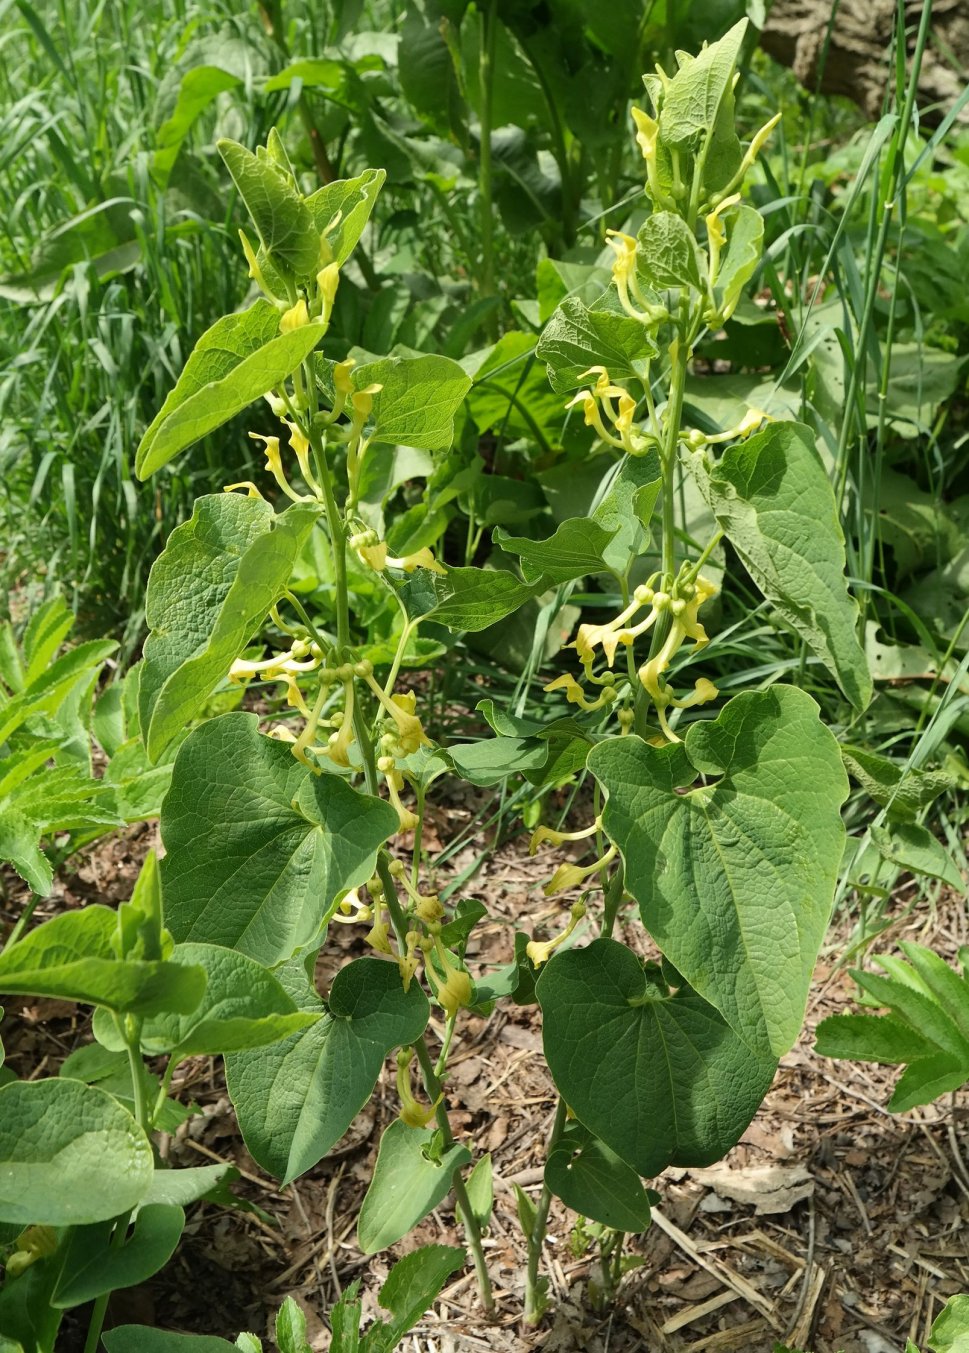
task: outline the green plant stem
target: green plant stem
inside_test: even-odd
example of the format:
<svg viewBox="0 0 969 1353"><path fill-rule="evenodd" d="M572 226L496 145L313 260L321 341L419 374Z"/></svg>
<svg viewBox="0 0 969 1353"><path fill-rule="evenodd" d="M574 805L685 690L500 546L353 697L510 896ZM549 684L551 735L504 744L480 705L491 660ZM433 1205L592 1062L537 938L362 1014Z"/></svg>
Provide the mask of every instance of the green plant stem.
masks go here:
<svg viewBox="0 0 969 1353"><path fill-rule="evenodd" d="M527 1325L537 1324L543 1313L543 1302L540 1290L539 1271L552 1195L547 1183L544 1183L536 1207L535 1220L530 1234L526 1236L527 1248L527 1260L525 1286L525 1305L524 1320ZM565 1101L559 1096L546 1154L546 1160L550 1157L560 1138L566 1122L568 1110Z"/></svg>
<svg viewBox="0 0 969 1353"><path fill-rule="evenodd" d="M321 487L333 554L336 597L338 647L342 650L349 648L349 598L346 567L347 537L334 497L332 481L319 432L311 417L309 438ZM472 1256L483 1306L488 1316L494 1313L494 1299L481 1241L481 1231L473 1211L459 1168L452 1177L452 1188ZM414 1045L428 1097L436 1104L435 1117L447 1149L455 1144L443 1098L442 1085L423 1035ZM395 933L402 952L406 941L407 923L389 867L389 857L382 851L377 867L384 889L384 897ZM359 701L354 701L353 717L354 730L364 763L365 776L369 792L377 794L378 780L373 744ZM311 407L315 402L315 384L312 384Z"/></svg>

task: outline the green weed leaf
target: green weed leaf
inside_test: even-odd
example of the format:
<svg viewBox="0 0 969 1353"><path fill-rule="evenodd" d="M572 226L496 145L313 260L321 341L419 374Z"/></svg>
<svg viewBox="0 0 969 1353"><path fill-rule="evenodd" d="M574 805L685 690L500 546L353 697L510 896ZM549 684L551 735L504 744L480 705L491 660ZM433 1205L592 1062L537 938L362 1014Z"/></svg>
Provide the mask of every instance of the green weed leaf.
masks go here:
<svg viewBox="0 0 969 1353"><path fill-rule="evenodd" d="M110 908L94 903L78 911L66 912L38 926L0 955L0 992L45 996L100 1006L110 1011L148 1015L164 1011L191 1012L203 997L206 979L203 968L164 961L121 960L117 954L118 914Z"/></svg>
<svg viewBox="0 0 969 1353"><path fill-rule="evenodd" d="M363 1353L390 1353L427 1310L449 1276L465 1265L465 1253L462 1249L440 1245L422 1246L395 1263L379 1293L380 1304L393 1315L389 1322L376 1322L367 1330L362 1343Z"/></svg>
<svg viewBox="0 0 969 1353"><path fill-rule="evenodd" d="M296 950L321 943L327 911L338 895L372 876L378 848L398 829L397 813L388 803L355 791L336 775L316 776L299 763L287 745L259 733L257 716L235 712L203 724L190 735L179 751L162 816L162 834L167 853L161 865L167 923L176 939L231 947L268 967L290 958Z"/></svg>
<svg viewBox="0 0 969 1353"><path fill-rule="evenodd" d="M318 1016L308 1011L300 1011L276 978L256 961L233 949L202 943L188 943L175 946L171 962L202 968L207 978L205 993L199 1005L188 1015L167 1014L147 1020L142 1028L142 1047L148 1055L170 1052L178 1059L193 1055L226 1054L271 1044L315 1022Z"/></svg>
<svg viewBox="0 0 969 1353"><path fill-rule="evenodd" d="M605 365L613 380L642 379L650 358L657 354L655 343L639 320L611 309L590 309L576 296L566 298L551 317L536 347L536 355L546 363L553 390L564 394L586 383L586 374L593 365Z"/></svg>
<svg viewBox="0 0 969 1353"><path fill-rule="evenodd" d="M523 576L527 582L537 582L544 578L550 583L564 583L606 570L605 555L618 529L607 530L594 519L574 518L561 522L552 536L542 541L513 536L499 528L494 533L494 542L507 553L519 556Z"/></svg>
<svg viewBox="0 0 969 1353"><path fill-rule="evenodd" d="M587 762L608 795L603 825L624 856L627 886L640 905L643 922L669 960L696 991L718 1009L732 1029L758 1054L780 1056L793 1045L801 1026L811 974L828 921L845 835L839 812L848 788L836 739L821 722L816 702L799 690L777 684L768 691L741 694L728 702L716 719L691 723L683 742L656 748L635 737L611 739L592 749Z"/></svg>

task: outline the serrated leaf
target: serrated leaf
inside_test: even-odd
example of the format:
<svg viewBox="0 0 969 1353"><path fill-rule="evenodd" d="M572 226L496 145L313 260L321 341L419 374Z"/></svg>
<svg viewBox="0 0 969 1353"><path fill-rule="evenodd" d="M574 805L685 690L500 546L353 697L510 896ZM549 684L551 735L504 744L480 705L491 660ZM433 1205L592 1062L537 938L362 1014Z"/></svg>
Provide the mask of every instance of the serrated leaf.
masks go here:
<svg viewBox="0 0 969 1353"><path fill-rule="evenodd" d="M118 916L111 908L92 903L81 910L64 913L40 925L0 954L0 992L45 996L97 1005L112 1011L147 1015L166 1010L190 1012L200 1001L205 989L205 974L202 968L159 961L122 960L117 957Z"/></svg>
<svg viewBox="0 0 969 1353"><path fill-rule="evenodd" d="M693 993L663 999L646 981L641 961L626 947L611 939L598 939L587 948L559 953L542 969L536 987L543 1014L543 1046L554 1082L579 1120L642 1177L653 1177L669 1164L705 1166L720 1158L741 1137L771 1083L777 1059L752 1053L711 1005Z"/></svg>
<svg viewBox="0 0 969 1353"><path fill-rule="evenodd" d="M374 1172L358 1216L358 1242L363 1254L374 1254L399 1241L448 1195L455 1171L472 1161L467 1147L456 1144L443 1152L439 1160L429 1158L427 1151L435 1136L435 1129L412 1128L397 1118L385 1130L381 1138Z"/></svg>
<svg viewBox="0 0 969 1353"><path fill-rule="evenodd" d="M140 717L148 754L153 761L197 713L288 585L296 557L320 512L316 504L299 504L277 515L264 500L226 493L203 496L196 501L190 521L175 529L149 574L145 618L151 632L145 644L139 691Z"/></svg>
<svg viewBox="0 0 969 1353"><path fill-rule="evenodd" d="M494 543L507 553L518 556L525 581L535 583L545 578L550 583L562 583L603 572L608 567L604 559L609 546L618 529L607 530L596 521L585 517L562 521L550 538L540 541L513 536L499 528L494 533Z"/></svg>
<svg viewBox="0 0 969 1353"><path fill-rule="evenodd" d="M330 990L325 1014L315 1025L267 1048L226 1058L227 1083L247 1147L259 1164L286 1183L313 1167L342 1136L372 1092L386 1055L394 1048L412 1043L424 1030L429 1014L428 1000L416 982L404 993L397 965L366 957L347 964L337 975Z"/></svg>
<svg viewBox="0 0 969 1353"><path fill-rule="evenodd" d="M317 321L283 334L279 332L280 313L272 303L261 297L248 310L221 318L202 335L162 407L142 437L134 458L137 477L145 480L179 453L228 421L288 377L314 349L327 328Z"/></svg>
<svg viewBox="0 0 969 1353"><path fill-rule="evenodd" d="M636 1171L579 1122L568 1124L548 1157L544 1173L545 1182L555 1195L580 1215L617 1230L637 1234L647 1230L651 1217L648 1197Z"/></svg>
<svg viewBox="0 0 969 1353"><path fill-rule="evenodd" d="M176 939L231 947L268 967L290 958L296 950L321 942L327 911L340 893L365 881L374 871L377 849L399 829L396 811L387 803L354 790L337 775L315 775L295 759L287 745L258 733L258 716L235 712L203 724L186 739L176 759L170 791L163 808L161 830L167 853L161 865L167 924Z"/></svg>
<svg viewBox="0 0 969 1353"><path fill-rule="evenodd" d="M0 1089L0 1221L29 1225L72 1226L99 1222L125 1213L137 1204L151 1183L154 1157L148 1140L132 1116L108 1093L71 1079L45 1079L32 1082L15 1081Z"/></svg>
<svg viewBox="0 0 969 1353"><path fill-rule="evenodd" d="M351 380L356 389L379 383L383 388L374 396L370 422L373 428L368 434L373 444L402 445L423 450L442 451L450 448L454 437L454 418L471 386L471 380L458 363L446 357L423 353L413 357L392 356L363 364L353 370Z"/></svg>
<svg viewBox="0 0 969 1353"><path fill-rule="evenodd" d="M626 886L639 903L643 922L663 952L695 990L719 1010L730 1026L755 1052L780 1056L792 1046L801 1027L811 975L829 918L845 834L839 811L849 790L837 742L820 721L817 704L800 690L776 684L769 691L744 693L729 701L716 719L691 723L683 742L655 748L636 737L613 738L591 749L587 763L608 795L602 823L625 860Z"/></svg>
<svg viewBox="0 0 969 1353"><path fill-rule="evenodd" d="M596 365L605 365L613 380L643 379L650 359L658 354L655 342L641 322L627 315L606 309L590 309L576 296L566 298L552 315L536 347L536 356L546 362L549 379L555 392L565 393L585 384L587 370Z"/></svg>
<svg viewBox="0 0 969 1353"><path fill-rule="evenodd" d="M40 847L41 832L37 825L23 814L9 807L0 809L0 860L10 864L29 886L32 892L43 898L49 895L53 884L53 868Z"/></svg>
<svg viewBox="0 0 969 1353"><path fill-rule="evenodd" d="M851 703L863 710L871 699L872 683L867 661L856 634L858 607L847 591L844 541L832 489L809 429L797 423L773 423L746 441L732 445L713 466L693 456L688 462L724 533L735 548L758 587L830 671Z"/></svg>
<svg viewBox="0 0 969 1353"><path fill-rule="evenodd" d="M929 1056L935 1051L935 1045L901 1020L889 1015L831 1015L817 1025L815 1050L821 1055L839 1059L850 1059L897 1065Z"/></svg>
<svg viewBox="0 0 969 1353"><path fill-rule="evenodd" d="M378 1295L381 1306L392 1314L390 1322L376 1322L367 1329L363 1343L364 1353L390 1353L413 1327L429 1307L449 1276L464 1265L466 1256L461 1248L438 1245L420 1247L398 1261L391 1270Z"/></svg>

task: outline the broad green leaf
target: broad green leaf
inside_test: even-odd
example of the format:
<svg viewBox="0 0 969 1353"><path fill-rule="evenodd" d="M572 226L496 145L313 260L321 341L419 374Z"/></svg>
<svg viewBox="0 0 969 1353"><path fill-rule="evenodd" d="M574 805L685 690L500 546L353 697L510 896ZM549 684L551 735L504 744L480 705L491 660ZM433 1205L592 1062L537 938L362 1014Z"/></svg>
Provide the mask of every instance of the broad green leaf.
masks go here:
<svg viewBox="0 0 969 1353"><path fill-rule="evenodd" d="M643 921L662 951L695 990L719 1010L733 1030L758 1054L780 1056L793 1045L802 1023L811 975L830 915L845 835L839 811L849 790L836 739L821 722L815 701L799 690L777 684L767 691L744 693L729 701L716 719L691 723L683 742L656 748L635 737L609 739L591 750L587 763L608 795L603 821L607 833L624 855L626 886L639 903Z"/></svg>
<svg viewBox="0 0 969 1353"><path fill-rule="evenodd" d="M325 233L333 255L333 261L340 265L349 257L367 223L386 177L385 169L367 169L358 177L347 180L339 180L324 186L305 201L313 215L316 227L321 234Z"/></svg>
<svg viewBox="0 0 969 1353"><path fill-rule="evenodd" d="M969 1079L969 1060L964 1057L958 1058L947 1052L941 1052L909 1064L896 1086L888 1105L890 1112L903 1113L931 1102L962 1087Z"/></svg>
<svg viewBox="0 0 969 1353"><path fill-rule="evenodd" d="M719 40L703 48L695 58L681 58L680 68L666 86L661 115L661 135L667 145L695 148L703 134L712 130L717 122L721 107L731 92L734 72L747 26L747 19L742 19Z"/></svg>
<svg viewBox="0 0 969 1353"><path fill-rule="evenodd" d="M580 1215L614 1229L635 1234L645 1231L650 1224L651 1214L647 1194L635 1170L578 1122L567 1125L557 1144L548 1157L544 1174L545 1182L555 1195Z"/></svg>
<svg viewBox="0 0 969 1353"><path fill-rule="evenodd" d="M511 772L540 768L545 765L549 755L548 742L534 738L497 737L466 744L453 744L447 748L446 755L460 776L474 785L490 786L502 783Z"/></svg>
<svg viewBox="0 0 969 1353"><path fill-rule="evenodd" d="M409 1232L450 1193L454 1171L470 1163L471 1155L466 1147L456 1144L442 1153L439 1159L430 1157L429 1150L435 1137L435 1130L412 1128L397 1118L387 1127L381 1138L374 1172L358 1216L358 1243L364 1254L373 1254L394 1244Z"/></svg>
<svg viewBox="0 0 969 1353"><path fill-rule="evenodd" d="M397 812L386 802L358 792L335 775L315 775L296 760L287 744L260 734L257 715L237 713L214 718L191 733L179 751L160 822L166 853L160 869L165 895L165 920L176 939L232 947L268 967L321 940L328 910L338 895L372 877L379 848L398 828Z"/></svg>
<svg viewBox="0 0 969 1353"><path fill-rule="evenodd" d="M752 1053L708 1003L693 993L663 998L646 980L640 959L613 939L598 939L587 948L556 954L541 971L536 987L543 1014L543 1047L554 1081L579 1121L643 1177L653 1177L669 1164L700 1166L713 1163L737 1142L751 1120L772 1080L777 1060Z"/></svg>
<svg viewBox="0 0 969 1353"><path fill-rule="evenodd" d="M549 583L564 583L606 570L605 556L618 528L607 530L595 520L584 518L563 520L549 539L537 541L524 537L515 537L498 528L494 534L494 542L507 553L519 556L523 576L527 582L538 582L544 578Z"/></svg>
<svg viewBox="0 0 969 1353"><path fill-rule="evenodd" d="M206 979L202 968L163 961L120 960L117 953L118 919L116 911L98 904L91 904L80 910L63 913L40 925L0 954L0 992L46 996L101 1006L112 1011L147 1015L167 1010L190 1013L202 998Z"/></svg>
<svg viewBox="0 0 969 1353"><path fill-rule="evenodd" d="M729 447L718 462L712 466L694 457L688 463L696 474L719 524L759 588L837 680L848 699L857 709L864 709L871 699L872 683L865 655L857 636L858 607L847 591L844 542L832 488L808 428L795 423L773 423L747 440Z"/></svg>
<svg viewBox="0 0 969 1353"><path fill-rule="evenodd" d="M287 378L311 353L325 332L325 325L317 321L283 334L279 332L280 313L270 301L260 297L248 310L221 318L199 339L170 394L141 439L135 458L136 475L144 481L176 455L228 421Z"/></svg>
<svg viewBox="0 0 969 1353"><path fill-rule="evenodd" d="M904 770L903 766L890 758L864 748L842 744L842 755L848 772L879 805L888 809L889 817L898 820L913 820L919 810L928 806L942 793L955 787L955 781L944 771Z"/></svg>
<svg viewBox="0 0 969 1353"><path fill-rule="evenodd" d="M759 211L747 205L739 205L721 217L728 241L722 251L714 290L717 314L727 316L733 314L744 288L754 273L761 258L765 222Z"/></svg>
<svg viewBox="0 0 969 1353"><path fill-rule="evenodd" d="M362 389L374 383L383 387L373 398L370 438L373 444L384 443L434 451L449 450L454 436L454 418L471 385L471 379L458 363L446 357L422 353L413 357L392 356L363 364L353 370L351 379L355 389Z"/></svg>
<svg viewBox="0 0 969 1353"><path fill-rule="evenodd" d="M90 1301L106 1293L138 1285L153 1276L168 1262L175 1250L184 1228L185 1214L181 1207L167 1204L144 1204L139 1209L132 1232L120 1247L111 1244L113 1225L109 1222L74 1228L67 1245L60 1276L51 1302L54 1306L66 1309Z"/></svg>
<svg viewBox="0 0 969 1353"><path fill-rule="evenodd" d="M548 376L554 390L563 394L586 383L586 374L594 365L605 365L613 380L643 379L649 359L657 354L656 345L641 322L628 315L607 309L589 309L578 297L568 297L556 310L539 339L535 354L547 364Z"/></svg>
<svg viewBox="0 0 969 1353"><path fill-rule="evenodd" d="M154 760L199 711L286 588L298 553L320 512L315 504L298 504L277 515L265 500L224 493L198 498L190 521L175 529L149 575L145 618L151 632L145 644L139 691L140 718L149 757Z"/></svg>
<svg viewBox="0 0 969 1353"><path fill-rule="evenodd" d="M940 842L928 829L914 822L898 822L889 827L872 827L871 832L872 841L883 857L899 868L921 875L943 880L961 894L966 893L966 884L956 864Z"/></svg>
<svg viewBox="0 0 969 1353"><path fill-rule="evenodd" d="M281 265L300 282L314 275L321 265L320 233L317 229L313 212L299 193L291 177L263 151L258 156L233 140L223 139L217 142L217 148L228 169L255 226L263 246L277 266Z"/></svg>
<svg viewBox="0 0 969 1353"><path fill-rule="evenodd" d="M706 281L701 280L702 263L695 237L681 217L669 211L653 211L637 235L637 271L649 287L658 292L673 288L704 290Z"/></svg>
<svg viewBox="0 0 969 1353"><path fill-rule="evenodd" d="M317 58L293 62L265 81L263 88L264 92L271 93L290 89L297 79L304 88L327 88L333 90L338 89L343 79L344 67L340 62L325 58Z"/></svg>
<svg viewBox="0 0 969 1353"><path fill-rule="evenodd" d="M374 871L377 849L398 830L398 816L390 804L357 791L335 775L315 775L295 759L288 745L258 733L258 716L234 712L201 725L186 739L177 757L160 824L166 849L162 872L167 924L178 942L194 941L236 949L267 967L288 959L298 949L320 943L328 911L338 894L365 881Z"/></svg>
<svg viewBox="0 0 969 1353"><path fill-rule="evenodd" d="M170 1052L178 1059L194 1055L225 1054L260 1047L277 1041L315 1022L318 1017L309 1011L300 1011L276 978L256 961L233 949L202 943L177 944L171 957L173 963L201 967L208 978L205 993L199 1005L189 1015L160 1015L146 1021L142 1031L142 1047L148 1055Z"/></svg>
<svg viewBox="0 0 969 1353"><path fill-rule="evenodd" d="M165 187L185 138L202 113L220 94L236 88L243 83L245 67L236 62L230 62L230 67L214 64L200 64L186 71L182 77L175 105L171 113L158 129L154 139L155 150L152 162L153 176L160 186ZM225 44L230 49L233 44Z"/></svg>
<svg viewBox="0 0 969 1353"><path fill-rule="evenodd" d="M139 1205L144 1207L150 1204L166 1204L184 1207L205 1197L222 1183L230 1183L240 1176L236 1167L226 1164L179 1168L156 1168L149 1186Z"/></svg>
<svg viewBox="0 0 969 1353"><path fill-rule="evenodd" d="M363 1342L364 1353L390 1353L413 1327L430 1306L448 1278L464 1265L466 1257L463 1249L440 1245L432 1245L419 1248L397 1261L377 1295L381 1306L392 1314L391 1321L376 1322L367 1329Z"/></svg>
<svg viewBox="0 0 969 1353"><path fill-rule="evenodd" d="M940 1314L936 1317L930 1332L930 1349L935 1353L969 1353L969 1295L959 1294L949 1298Z"/></svg>
<svg viewBox="0 0 969 1353"><path fill-rule="evenodd" d="M133 1117L106 1092L70 1079L47 1079L30 1082L15 1081L0 1089L0 1221L29 1225L71 1226L91 1224L115 1217L133 1208L150 1186L153 1170L152 1147Z"/></svg>
<svg viewBox="0 0 969 1353"><path fill-rule="evenodd" d="M53 868L40 847L41 829L22 813L10 807L0 808L0 860L10 864L29 886L33 893L44 898L50 894L53 883Z"/></svg>
<svg viewBox="0 0 969 1353"><path fill-rule="evenodd" d="M499 569L461 567L449 568L444 576L422 570L423 575L400 588L409 614L426 616L454 631L474 632L485 629L520 609L523 604L545 588L544 580L536 584L525 584L513 574Z"/></svg>
<svg viewBox="0 0 969 1353"><path fill-rule="evenodd" d="M263 1050L231 1055L226 1060L227 1082L246 1145L258 1163L286 1184L312 1167L335 1145L371 1094L386 1056L394 1048L412 1043L425 1029L429 1013L428 1000L415 981L405 993L396 964L366 957L345 965L333 981L324 1016L313 1026ZM308 1008L321 1009L319 1001Z"/></svg>
<svg viewBox="0 0 969 1353"><path fill-rule="evenodd" d="M107 1353L238 1353L238 1346L217 1337L179 1334L145 1326L133 1325L122 1325L107 1331L101 1337Z"/></svg>

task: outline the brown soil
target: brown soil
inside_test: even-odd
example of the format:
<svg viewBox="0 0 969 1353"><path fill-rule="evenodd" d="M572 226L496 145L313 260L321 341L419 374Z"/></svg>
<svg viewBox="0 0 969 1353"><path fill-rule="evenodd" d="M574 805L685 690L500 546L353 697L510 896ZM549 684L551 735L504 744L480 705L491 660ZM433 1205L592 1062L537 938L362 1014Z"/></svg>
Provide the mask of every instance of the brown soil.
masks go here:
<svg viewBox="0 0 969 1353"><path fill-rule="evenodd" d="M968 1094L899 1117L885 1111L895 1073L889 1069L819 1058L811 1049L817 1020L852 1003L852 982L836 965L852 923L846 915L837 922L817 973L805 1031L740 1145L711 1171L670 1170L653 1183L662 1198L649 1232L626 1242L634 1262L606 1314L592 1310L588 1283L596 1277L595 1257L573 1237L574 1216L553 1202L546 1255L552 1309L539 1330L523 1331L520 1321L525 1256L512 1185L536 1197L555 1100L543 1062L538 1008L501 1007L489 1021L469 1017L453 1046L449 1081L454 1132L495 1160L496 1204L486 1243L500 1313L492 1324L483 1319L470 1272L453 1281L403 1347L413 1353L472 1353L476 1350L616 1353L738 1349L770 1353L776 1341L822 1353L901 1353L907 1336L924 1348L932 1319L950 1294L969 1290L969 1256L962 1228L969 1214ZM398 1111L389 1073L333 1155L283 1192L260 1171L239 1136L218 1060L197 1059L182 1066L175 1087L200 1110L162 1147L178 1165L232 1160L243 1173L234 1190L269 1217L202 1205L193 1210L175 1259L150 1283L115 1297L109 1322L138 1322L233 1339L241 1329L254 1330L271 1349L271 1316L288 1292L306 1309L312 1347L330 1346L323 1314L353 1278L362 1279L365 1317L378 1313L376 1294L395 1257L422 1242L461 1243L451 1211L442 1206L395 1250L365 1259L354 1246L355 1217L370 1176L381 1131ZM515 926L534 930L565 911L540 895L547 868L517 839L501 848L462 890L487 902L492 919L472 938L471 964L506 960ZM9 1063L20 1076L47 1076L89 1034L84 1017L64 1002L9 1001L2 1029ZM94 846L74 861L45 910L125 899L154 832L138 828ZM930 904L910 886L892 899L892 925L874 947L886 952L899 937L930 944L951 962L967 937L965 900L945 892ZM326 968L364 952L358 933L337 927ZM451 804L439 827L450 838L474 804ZM65 1323L63 1353L81 1347L80 1323ZM450 860L447 872L457 874L475 859L470 847ZM629 917L619 936L636 946L642 931ZM11 886L6 920L17 912L17 886ZM433 852L439 845L432 821L425 841Z"/></svg>

